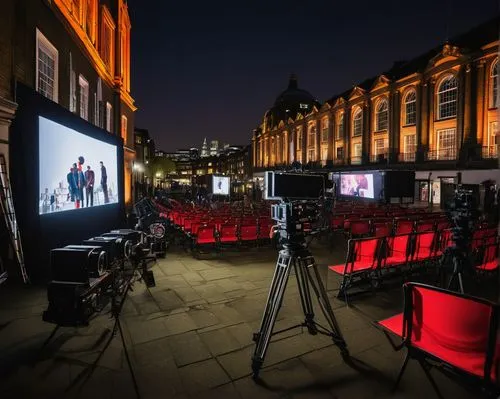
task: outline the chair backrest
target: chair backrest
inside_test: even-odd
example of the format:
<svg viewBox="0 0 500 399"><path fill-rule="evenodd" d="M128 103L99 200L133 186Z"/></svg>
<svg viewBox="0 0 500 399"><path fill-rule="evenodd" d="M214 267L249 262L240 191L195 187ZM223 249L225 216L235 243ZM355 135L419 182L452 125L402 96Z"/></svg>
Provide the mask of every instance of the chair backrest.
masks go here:
<svg viewBox="0 0 500 399"><path fill-rule="evenodd" d="M385 237L390 235L392 230L392 224L390 223L375 223L374 225L373 232L375 237Z"/></svg>
<svg viewBox="0 0 500 399"><path fill-rule="evenodd" d="M417 232L423 232L430 231L434 230L434 223L430 221L422 221L418 223L417 222L416 231Z"/></svg>
<svg viewBox="0 0 500 399"><path fill-rule="evenodd" d="M213 225L204 225L206 226L201 226L198 228L197 235L197 239L199 240L206 239L210 239L214 238L215 240L214 232L215 234L215 226Z"/></svg>
<svg viewBox="0 0 500 399"><path fill-rule="evenodd" d="M408 234L412 232L413 232L414 225L414 221L408 220L398 220L396 226L395 234L397 235L404 234Z"/></svg>
<svg viewBox="0 0 500 399"><path fill-rule="evenodd" d="M392 237L387 237L387 245L386 256L408 256L410 234L399 234L401 235L396 235Z"/></svg>
<svg viewBox="0 0 500 399"><path fill-rule="evenodd" d="M361 235L365 235L370 233L370 224L368 220L361 220L357 221L352 221L350 225L350 232L351 236Z"/></svg>
<svg viewBox="0 0 500 399"><path fill-rule="evenodd" d="M422 233L417 233L415 243L415 250L413 256L413 260L421 260L429 258L434 254L435 250L435 242L436 232L424 232Z"/></svg>
<svg viewBox="0 0 500 399"><path fill-rule="evenodd" d="M469 372L471 367L475 374L486 379L496 379L500 348L496 343L496 338L498 326L498 306L485 300L439 288L416 283L406 283L404 287L405 296L404 323L403 333L406 345L419 348L451 364L449 359L456 359L456 364L451 365L461 368L461 363L465 363L476 354L476 359L484 359L484 362L477 362L472 365L468 364ZM446 359L441 355L444 350L447 354ZM490 352L490 356L485 355Z"/></svg>

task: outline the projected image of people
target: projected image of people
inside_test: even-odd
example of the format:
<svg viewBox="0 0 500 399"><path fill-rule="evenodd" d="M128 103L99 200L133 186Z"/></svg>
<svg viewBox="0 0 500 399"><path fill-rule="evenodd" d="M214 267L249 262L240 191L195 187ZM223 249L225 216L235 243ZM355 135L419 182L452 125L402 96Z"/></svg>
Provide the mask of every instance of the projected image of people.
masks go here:
<svg viewBox="0 0 500 399"><path fill-rule="evenodd" d="M341 194L343 195L360 197L373 199L374 195L373 174L342 174L341 177Z"/></svg>
<svg viewBox="0 0 500 399"><path fill-rule="evenodd" d="M90 137L43 117L39 117L39 146L40 184L39 213L45 214L104 205L118 202L117 157L117 151L115 146Z"/></svg>

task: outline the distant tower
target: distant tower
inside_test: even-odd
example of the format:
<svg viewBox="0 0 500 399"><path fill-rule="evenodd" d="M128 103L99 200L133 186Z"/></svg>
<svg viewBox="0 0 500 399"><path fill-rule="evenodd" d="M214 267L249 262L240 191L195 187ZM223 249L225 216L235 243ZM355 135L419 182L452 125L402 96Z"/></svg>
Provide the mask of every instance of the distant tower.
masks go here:
<svg viewBox="0 0 500 399"><path fill-rule="evenodd" d="M205 157L209 156L208 146L206 136L205 138L202 145L200 157Z"/></svg>

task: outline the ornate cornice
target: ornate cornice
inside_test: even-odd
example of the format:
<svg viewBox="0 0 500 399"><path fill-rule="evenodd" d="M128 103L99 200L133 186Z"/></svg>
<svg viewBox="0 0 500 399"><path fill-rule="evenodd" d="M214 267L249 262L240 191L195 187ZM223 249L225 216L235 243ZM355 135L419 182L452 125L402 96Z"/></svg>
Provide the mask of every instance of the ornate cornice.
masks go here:
<svg viewBox="0 0 500 399"><path fill-rule="evenodd" d="M18 104L7 99L2 97L0 97L0 124L5 125L10 125L11 121L14 119L16 111L18 107Z"/></svg>

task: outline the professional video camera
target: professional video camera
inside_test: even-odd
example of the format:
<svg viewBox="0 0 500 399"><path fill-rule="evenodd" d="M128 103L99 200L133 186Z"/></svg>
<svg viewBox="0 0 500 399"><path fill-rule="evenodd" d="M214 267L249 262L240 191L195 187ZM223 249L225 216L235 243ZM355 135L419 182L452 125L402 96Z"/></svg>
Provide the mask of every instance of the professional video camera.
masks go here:
<svg viewBox="0 0 500 399"><path fill-rule="evenodd" d="M259 331L253 335L256 345L252 359L253 376L257 378L265 357L272 336L275 323L280 309L290 273L293 268L297 279L302 307L305 318L303 322L293 327L306 327L309 333L313 335L322 334L329 336L345 357L349 355L346 344L337 322L314 258L307 248L305 236L321 229L321 215L326 208L319 198L325 195L325 180L323 176L307 174L266 172L266 184L265 199L278 199L281 203L271 206L272 218L277 222L278 230L283 248L279 253L267 302ZM323 327L316 322L311 295L315 295L329 328Z"/></svg>
<svg viewBox="0 0 500 399"><path fill-rule="evenodd" d="M280 200L280 204L275 204L271 206L271 218L277 222L277 232L280 236L280 242L287 244L303 242L307 235L315 234L323 230L327 226L326 219L326 213L332 208L329 204L330 199L326 197L325 184L325 176L308 174L266 172L266 199Z"/></svg>
<svg viewBox="0 0 500 399"><path fill-rule="evenodd" d="M455 281L457 281L459 290L464 293L463 277L464 273L470 276L474 274L475 270L472 264L470 250L470 245L477 222L479 218L479 213L477 200L472 190L468 190L461 186L458 186L451 202L447 204L446 211L447 216L452 224L452 236L453 246L446 249L440 263L443 267L451 263L453 266L452 274L449 280L447 288L451 289ZM444 273L444 268L441 267L441 273Z"/></svg>
<svg viewBox="0 0 500 399"><path fill-rule="evenodd" d="M133 230L113 230L100 236L83 241L83 245L69 245L63 248L59 248L51 250L51 269L52 279L48 286L48 296L49 304L48 308L43 314L43 320L63 326L88 325L89 319L95 312L99 312L108 303L111 296L118 295L124 291L137 270L141 267L141 276L149 286L154 285L154 279L151 271L147 271L147 263L156 259L151 252L148 238L141 232Z"/></svg>
<svg viewBox="0 0 500 399"><path fill-rule="evenodd" d="M148 198L144 198L134 205L135 214L137 219L135 225L135 229L145 232L149 236L152 251L157 254L157 256L162 258L166 256L166 252L168 248L168 240L167 233L169 226L169 221L165 218L160 217L160 214L156 208L155 204Z"/></svg>

